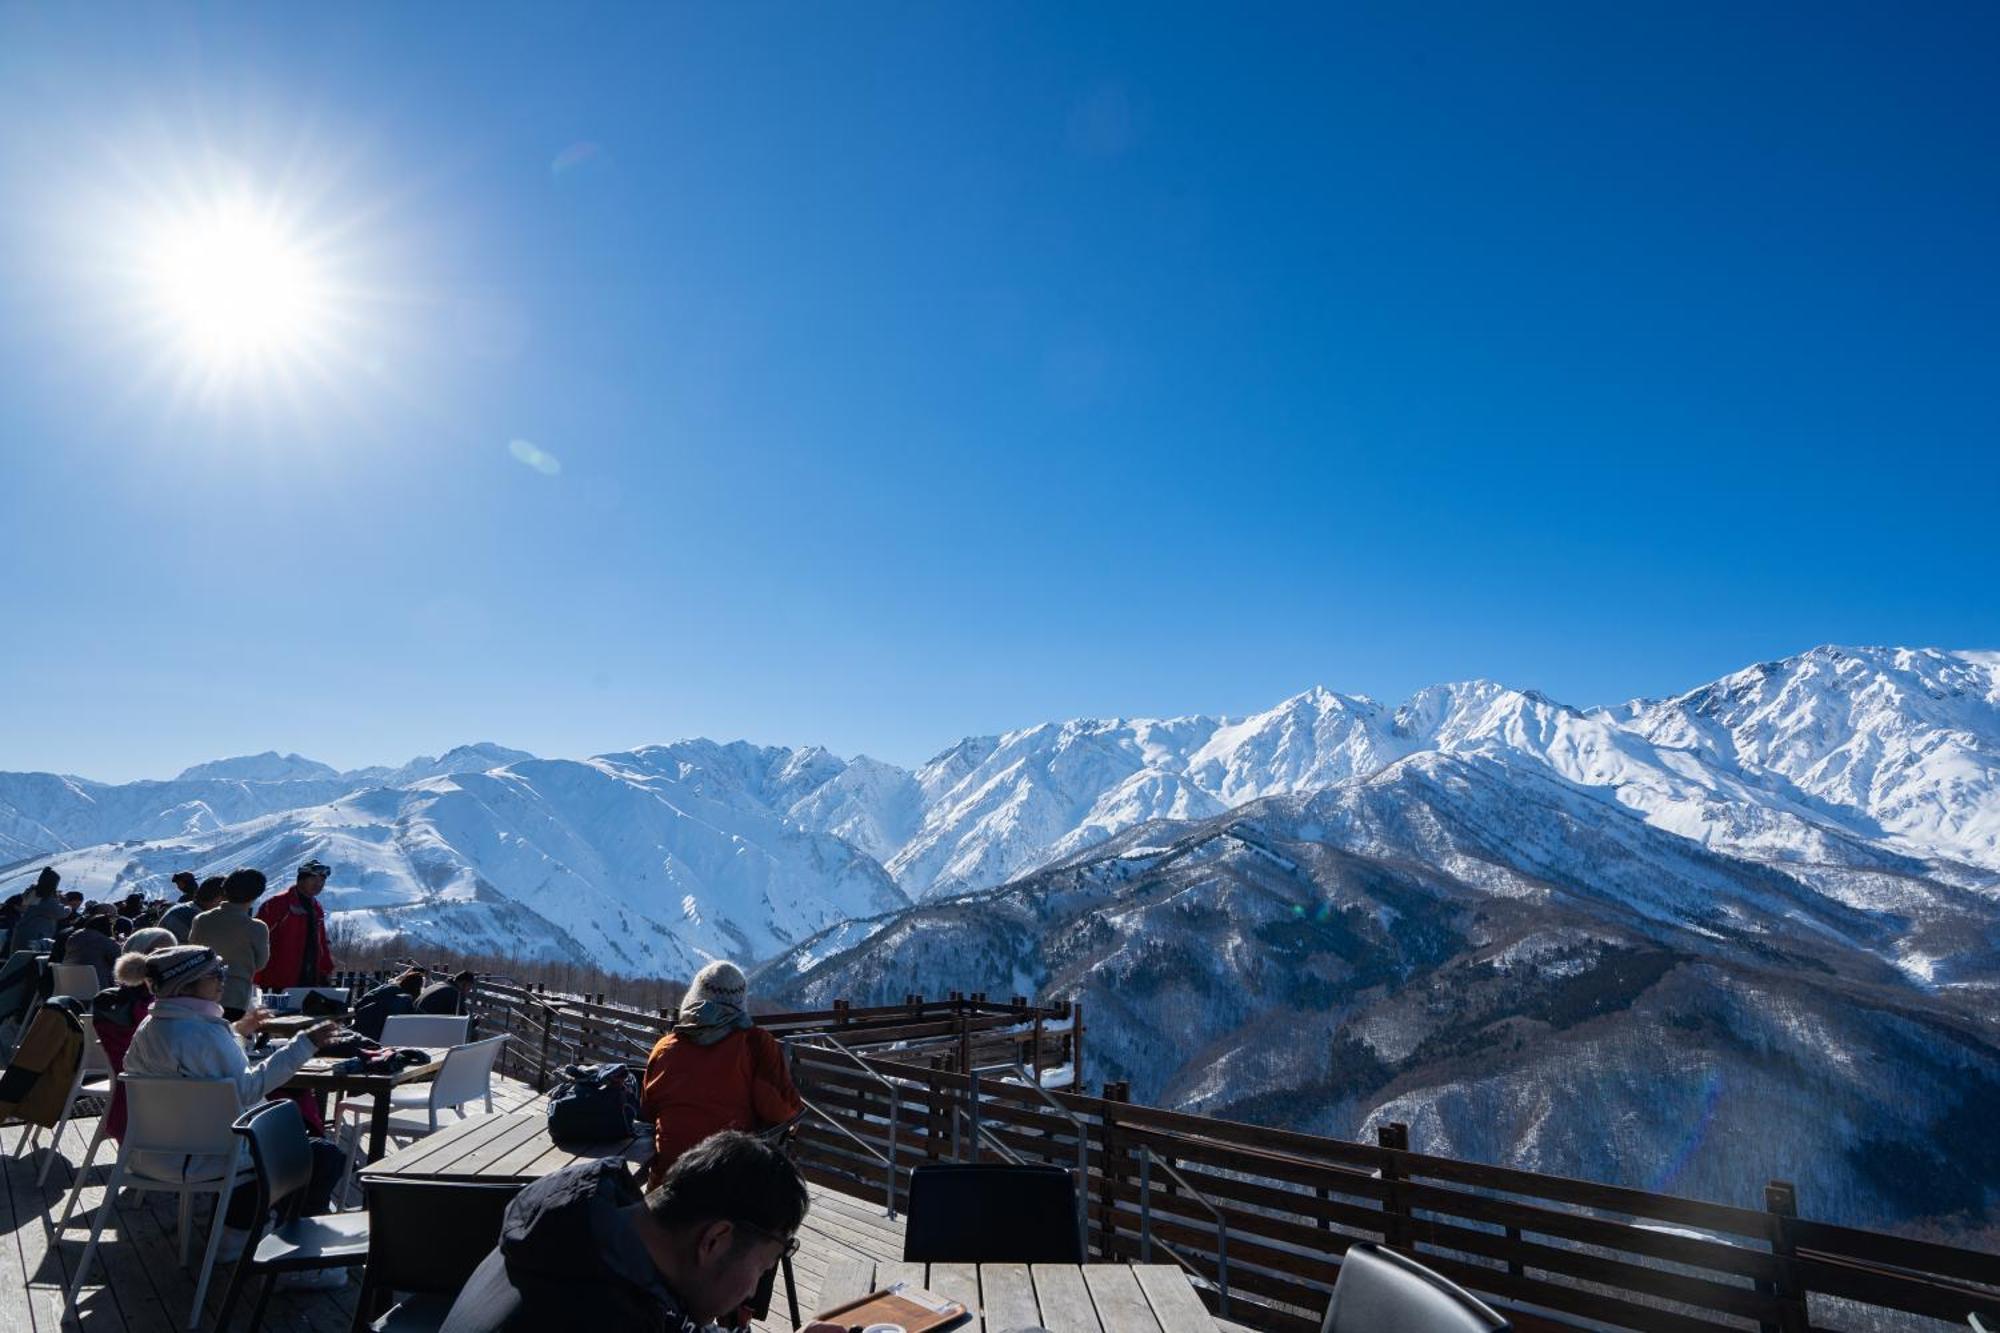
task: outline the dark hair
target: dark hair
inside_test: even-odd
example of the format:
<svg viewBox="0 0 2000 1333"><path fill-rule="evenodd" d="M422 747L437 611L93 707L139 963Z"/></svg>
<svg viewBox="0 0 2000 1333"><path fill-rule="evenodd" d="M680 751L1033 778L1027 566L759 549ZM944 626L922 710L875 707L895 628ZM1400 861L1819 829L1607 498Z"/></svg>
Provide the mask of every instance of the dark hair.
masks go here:
<svg viewBox="0 0 2000 1333"><path fill-rule="evenodd" d="M145 897L142 893L134 892L125 896L121 905L128 907L143 907L146 901Z"/></svg>
<svg viewBox="0 0 2000 1333"><path fill-rule="evenodd" d="M223 876L209 876L201 881L193 892L193 900L197 903L218 901L224 897L226 881Z"/></svg>
<svg viewBox="0 0 2000 1333"><path fill-rule="evenodd" d="M407 991L414 993L421 990L425 982L425 975L420 969L412 968L407 970L396 978L394 984Z"/></svg>
<svg viewBox="0 0 2000 1333"><path fill-rule="evenodd" d="M264 894L267 888L267 880L262 871L248 867L240 867L231 871L224 881L223 890L225 898L232 903L246 903L253 902Z"/></svg>
<svg viewBox="0 0 2000 1333"><path fill-rule="evenodd" d="M477 978L474 972L467 970L455 974L451 979L453 984L462 988L469 987L476 983Z"/></svg>
<svg viewBox="0 0 2000 1333"><path fill-rule="evenodd" d="M64 891L61 895L62 900L67 902L73 899L80 901L86 897L81 891L72 890L70 891ZM50 890L53 891L53 885Z"/></svg>
<svg viewBox="0 0 2000 1333"><path fill-rule="evenodd" d="M7 897L0 906L18 909L24 907L24 894L17 893Z"/></svg>
<svg viewBox="0 0 2000 1333"><path fill-rule="evenodd" d="M79 928L93 930L108 936L114 933L114 918L102 912L95 912L82 917L78 923Z"/></svg>
<svg viewBox="0 0 2000 1333"><path fill-rule="evenodd" d="M748 1133L724 1130L710 1136L683 1153L668 1170L660 1184L646 1196L646 1208L657 1223L672 1228L718 1220L742 1221L776 1236L792 1236L803 1220L810 1203L806 1188L794 1164L778 1150Z"/></svg>

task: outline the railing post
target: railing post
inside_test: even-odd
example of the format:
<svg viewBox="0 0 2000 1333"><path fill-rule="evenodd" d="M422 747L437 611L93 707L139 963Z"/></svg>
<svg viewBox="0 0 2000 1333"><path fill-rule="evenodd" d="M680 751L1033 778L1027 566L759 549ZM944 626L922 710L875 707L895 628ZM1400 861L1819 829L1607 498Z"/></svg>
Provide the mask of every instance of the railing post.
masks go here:
<svg viewBox="0 0 2000 1333"><path fill-rule="evenodd" d="M1764 1324L1762 1328L1775 1329L1777 1333L1805 1333L1809 1322L1806 1296L1796 1262L1796 1248L1792 1224L1797 1215L1796 1192L1791 1182L1772 1180L1765 1186L1765 1207L1772 1218L1771 1243L1776 1263L1776 1281L1771 1292L1779 1303L1779 1317L1776 1325Z"/></svg>
<svg viewBox="0 0 2000 1333"><path fill-rule="evenodd" d="M1032 1070L1035 1086L1040 1087L1043 1082L1043 1019L1041 1013L1037 1008L1033 1022L1033 1043L1031 1057L1029 1063Z"/></svg>
<svg viewBox="0 0 2000 1333"><path fill-rule="evenodd" d="M546 1092L549 1081L550 1053L553 1019L553 1009L544 1001L531 999L530 1004L540 1004L542 1028L541 1036L536 1085L538 1092Z"/></svg>
<svg viewBox="0 0 2000 1333"><path fill-rule="evenodd" d="M1389 1188L1384 1203L1384 1241L1388 1247L1406 1249L1410 1247L1409 1207L1400 1184L1404 1172L1399 1161L1391 1158L1385 1161L1381 1169L1382 1178ZM1408 1152L1408 1126L1401 1121L1378 1125L1378 1145L1382 1148L1400 1152Z"/></svg>
<svg viewBox="0 0 2000 1333"><path fill-rule="evenodd" d="M1117 1259L1116 1222L1117 1199L1115 1190L1126 1179L1124 1138L1116 1119L1116 1106L1129 1102L1129 1083L1118 1081L1105 1083L1101 1100L1102 1113L1103 1155L1099 1179L1099 1255L1106 1260Z"/></svg>
<svg viewBox="0 0 2000 1333"><path fill-rule="evenodd" d="M926 1104L927 1116L925 1138L926 1157L934 1161L939 1157L947 1102L942 1086L942 1079L935 1077L944 1071L947 1063L945 1056L933 1055L927 1063L934 1076L927 1087Z"/></svg>
<svg viewBox="0 0 2000 1333"><path fill-rule="evenodd" d="M1071 1036L1072 1088L1079 1093L1083 1092L1086 1086L1084 1074L1084 1026L1083 1005L1079 999L1068 1004L1072 1025Z"/></svg>

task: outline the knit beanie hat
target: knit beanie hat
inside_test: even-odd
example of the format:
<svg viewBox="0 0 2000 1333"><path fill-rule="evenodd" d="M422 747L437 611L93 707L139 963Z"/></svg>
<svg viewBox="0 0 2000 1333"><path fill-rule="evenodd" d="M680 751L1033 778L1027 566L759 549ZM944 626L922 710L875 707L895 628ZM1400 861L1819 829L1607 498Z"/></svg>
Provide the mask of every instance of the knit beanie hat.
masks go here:
<svg viewBox="0 0 2000 1333"><path fill-rule="evenodd" d="M163 998L182 994L204 977L225 971L227 965L213 949L197 945L178 945L157 950L146 957L144 976L156 996Z"/></svg>
<svg viewBox="0 0 2000 1333"><path fill-rule="evenodd" d="M741 969L731 962L719 960L707 965L697 974L682 1002L676 1026L677 1031L684 1031L700 1044L709 1044L736 1030L753 1026L747 1007L747 981Z"/></svg>
<svg viewBox="0 0 2000 1333"><path fill-rule="evenodd" d="M114 963L114 979L120 986L135 986L145 983L148 954L177 945L177 939L172 931L157 927L148 927L133 932L125 942L125 951Z"/></svg>

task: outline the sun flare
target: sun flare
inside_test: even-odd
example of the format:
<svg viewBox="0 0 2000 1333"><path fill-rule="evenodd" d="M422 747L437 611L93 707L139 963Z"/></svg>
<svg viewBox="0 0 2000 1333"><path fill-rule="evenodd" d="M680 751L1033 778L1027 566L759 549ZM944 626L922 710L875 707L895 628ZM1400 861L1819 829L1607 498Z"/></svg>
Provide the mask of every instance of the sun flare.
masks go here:
<svg viewBox="0 0 2000 1333"><path fill-rule="evenodd" d="M233 199L194 210L163 225L147 260L149 294L163 328L187 358L214 372L231 372L259 363L279 362L305 351L321 333L326 303L324 280L305 245L289 233L282 219L244 199Z"/></svg>

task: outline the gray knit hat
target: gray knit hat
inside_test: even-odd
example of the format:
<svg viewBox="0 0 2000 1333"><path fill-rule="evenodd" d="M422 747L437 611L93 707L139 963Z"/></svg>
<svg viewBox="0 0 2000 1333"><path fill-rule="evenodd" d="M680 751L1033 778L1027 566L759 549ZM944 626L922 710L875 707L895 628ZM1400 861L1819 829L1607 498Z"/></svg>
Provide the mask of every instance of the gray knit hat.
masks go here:
<svg viewBox="0 0 2000 1333"><path fill-rule="evenodd" d="M226 971L227 965L213 949L196 945L181 945L155 951L146 957L145 976L155 995L162 998L182 994L204 977Z"/></svg>
<svg viewBox="0 0 2000 1333"><path fill-rule="evenodd" d="M704 966L694 979L680 1006L676 1029L697 1032L695 1040L704 1042L718 1040L728 1032L753 1026L747 1005L747 981L741 969L731 962L719 960Z"/></svg>

